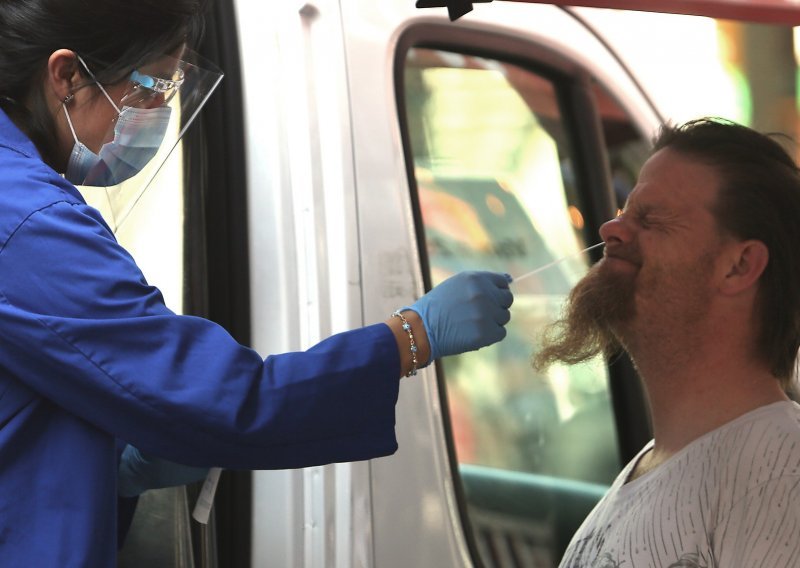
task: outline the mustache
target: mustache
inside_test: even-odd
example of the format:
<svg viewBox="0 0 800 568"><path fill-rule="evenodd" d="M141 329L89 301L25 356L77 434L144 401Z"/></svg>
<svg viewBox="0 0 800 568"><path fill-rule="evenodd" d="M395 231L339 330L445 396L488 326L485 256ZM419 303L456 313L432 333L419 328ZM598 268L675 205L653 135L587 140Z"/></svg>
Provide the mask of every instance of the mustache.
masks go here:
<svg viewBox="0 0 800 568"><path fill-rule="evenodd" d="M642 262L642 258L639 250L629 245L612 244L607 243L604 250L603 258L613 258L629 262L637 266L641 266Z"/></svg>

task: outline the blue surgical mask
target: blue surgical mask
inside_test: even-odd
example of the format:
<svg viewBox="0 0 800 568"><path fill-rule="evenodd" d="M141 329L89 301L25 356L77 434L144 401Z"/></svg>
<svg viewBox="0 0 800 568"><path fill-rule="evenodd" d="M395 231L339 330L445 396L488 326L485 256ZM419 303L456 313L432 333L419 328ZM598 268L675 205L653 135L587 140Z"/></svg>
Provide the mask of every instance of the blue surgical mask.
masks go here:
<svg viewBox="0 0 800 568"><path fill-rule="evenodd" d="M77 139L76 135L72 126L66 106L64 109L75 141L67 166L65 174L65 178L74 184L79 185L86 179L88 173L100 160L99 156L92 151Z"/></svg>
<svg viewBox="0 0 800 568"><path fill-rule="evenodd" d="M119 184L139 173L156 154L164 139L171 115L171 109L168 105L148 109L124 106L119 109L102 86L98 82L98 86L119 115L114 128L114 139L103 145L97 155L78 140L66 105L62 105L75 142L66 169L65 178L76 185L105 187Z"/></svg>

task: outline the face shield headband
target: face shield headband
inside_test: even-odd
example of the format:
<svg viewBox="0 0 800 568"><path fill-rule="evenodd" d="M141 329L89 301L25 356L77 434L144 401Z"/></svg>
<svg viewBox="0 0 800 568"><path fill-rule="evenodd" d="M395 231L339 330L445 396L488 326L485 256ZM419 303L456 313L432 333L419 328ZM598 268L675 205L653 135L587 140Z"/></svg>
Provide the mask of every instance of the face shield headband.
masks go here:
<svg viewBox="0 0 800 568"><path fill-rule="evenodd" d="M128 85L118 105L114 102L80 57L80 62L118 114L105 135L106 142L96 155L78 140L69 112L64 108L66 117L75 141L65 177L82 188L82 192L89 203L101 210L114 231L119 228L150 186L159 182L159 172L222 78L222 72L193 52L188 50L183 52L180 59L168 56L134 70L128 79ZM164 180L171 191L178 191L181 185L180 180ZM105 190L91 190L90 186Z"/></svg>

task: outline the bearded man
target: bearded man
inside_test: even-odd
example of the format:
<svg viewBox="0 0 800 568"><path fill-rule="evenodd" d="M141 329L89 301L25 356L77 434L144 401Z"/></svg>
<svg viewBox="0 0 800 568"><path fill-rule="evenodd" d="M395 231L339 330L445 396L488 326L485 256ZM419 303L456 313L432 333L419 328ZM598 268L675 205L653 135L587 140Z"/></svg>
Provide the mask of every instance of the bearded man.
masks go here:
<svg viewBox="0 0 800 568"><path fill-rule="evenodd" d="M611 356L621 348L629 354L643 382L651 412L654 437L625 468L573 538L562 560L561 567L786 567L800 567L800 407L786 395L794 375L800 336L800 229L800 172L791 157L773 138L721 119L700 119L676 128L663 127L622 213L601 227L606 253L571 293L564 317L550 332L535 362L540 368L556 361L576 363L602 353Z"/></svg>

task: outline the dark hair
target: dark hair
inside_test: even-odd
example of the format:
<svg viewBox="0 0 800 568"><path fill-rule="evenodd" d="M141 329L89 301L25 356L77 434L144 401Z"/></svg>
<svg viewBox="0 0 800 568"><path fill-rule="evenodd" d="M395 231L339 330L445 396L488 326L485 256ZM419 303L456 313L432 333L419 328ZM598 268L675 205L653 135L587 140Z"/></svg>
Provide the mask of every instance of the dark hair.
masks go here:
<svg viewBox="0 0 800 568"><path fill-rule="evenodd" d="M654 151L667 148L714 167L721 178L719 193L713 212L722 231L741 239L755 239L764 243L769 251L769 260L761 279L757 298L759 323L757 346L761 355L770 366L772 374L786 387L793 376L800 342L800 254L796 249L800 242L800 171L792 158L772 134L768 135L726 120L715 118L705 118L688 122L678 127L664 126L654 142Z"/></svg>
<svg viewBox="0 0 800 568"><path fill-rule="evenodd" d="M55 128L39 85L43 78L49 56L58 49L69 49L79 54L86 62L100 83L109 84L122 80L135 68L177 48L185 42L192 46L202 35L205 0L0 0L0 106L33 141L47 163L53 166L54 152L53 144ZM30 100L29 109L22 105L23 100Z"/></svg>

